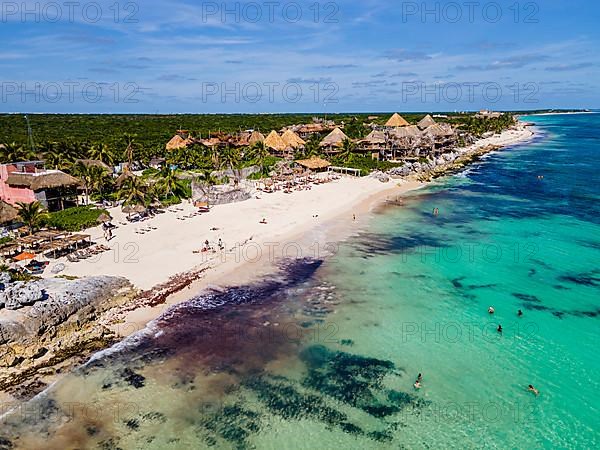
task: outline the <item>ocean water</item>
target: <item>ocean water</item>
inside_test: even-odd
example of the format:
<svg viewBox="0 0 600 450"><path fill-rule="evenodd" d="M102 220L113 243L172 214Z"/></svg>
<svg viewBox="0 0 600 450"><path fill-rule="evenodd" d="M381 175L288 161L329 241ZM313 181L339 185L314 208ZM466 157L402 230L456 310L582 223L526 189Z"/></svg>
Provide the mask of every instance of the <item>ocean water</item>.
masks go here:
<svg viewBox="0 0 600 450"><path fill-rule="evenodd" d="M281 270L255 284L203 294L169 311L144 332L101 354L33 400L0 420L0 448L52 448L153 449L216 448L301 449L374 448L597 448L600 444L600 359L597 354L600 335L600 179L598 175L600 114L528 117L539 129L535 140L490 155L461 174L447 178L379 209L367 227L341 244L333 258L282 262ZM419 391L413 385L419 372L423 377ZM539 397L526 390L530 383L539 390Z"/></svg>

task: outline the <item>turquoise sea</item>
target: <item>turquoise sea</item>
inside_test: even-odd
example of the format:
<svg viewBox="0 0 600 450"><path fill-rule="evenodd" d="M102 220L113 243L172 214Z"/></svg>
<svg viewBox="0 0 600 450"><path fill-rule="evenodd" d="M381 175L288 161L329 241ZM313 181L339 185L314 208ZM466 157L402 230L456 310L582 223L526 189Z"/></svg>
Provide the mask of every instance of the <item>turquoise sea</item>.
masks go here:
<svg viewBox="0 0 600 450"><path fill-rule="evenodd" d="M203 294L169 311L150 328L94 359L9 416L0 419L0 448L202 449L475 448L598 448L600 444L600 178L600 114L524 117L537 125L537 137L529 142L489 155L460 174L447 178L379 209L366 228L340 244L335 258L283 262L281 271L252 285ZM412 387L419 372L423 376L420 390ZM529 383L539 389L539 397L526 390Z"/></svg>

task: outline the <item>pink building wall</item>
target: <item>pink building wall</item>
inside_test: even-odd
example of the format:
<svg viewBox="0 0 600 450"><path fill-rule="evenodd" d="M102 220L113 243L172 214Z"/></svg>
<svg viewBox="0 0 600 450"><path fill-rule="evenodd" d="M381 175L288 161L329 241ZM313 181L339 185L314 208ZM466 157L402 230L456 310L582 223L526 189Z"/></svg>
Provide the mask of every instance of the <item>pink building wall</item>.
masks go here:
<svg viewBox="0 0 600 450"><path fill-rule="evenodd" d="M8 177L11 172L16 171L16 166L8 164L0 166L0 198L7 203L14 205L18 202L31 203L36 201L35 192L27 188L12 187L5 183Z"/></svg>

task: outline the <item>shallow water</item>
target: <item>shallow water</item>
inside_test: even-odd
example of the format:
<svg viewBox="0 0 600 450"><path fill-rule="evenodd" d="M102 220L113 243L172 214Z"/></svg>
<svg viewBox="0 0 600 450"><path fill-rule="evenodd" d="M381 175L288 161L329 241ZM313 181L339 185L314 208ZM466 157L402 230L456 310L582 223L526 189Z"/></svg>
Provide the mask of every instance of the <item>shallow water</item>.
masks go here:
<svg viewBox="0 0 600 450"><path fill-rule="evenodd" d="M104 353L1 422L0 445L28 448L322 448L530 448L593 448L599 445L600 364L597 354L600 312L600 190L596 168L600 146L596 131L600 126L600 115L530 117L543 133L533 142L493 154L467 171L407 196L401 205L382 208L364 232L342 244L337 257L322 261L305 260L285 263L280 273L249 286L203 295L170 311L150 328L114 350ZM423 374L422 390L412 387L418 372ZM541 391L538 398L526 390L529 383Z"/></svg>

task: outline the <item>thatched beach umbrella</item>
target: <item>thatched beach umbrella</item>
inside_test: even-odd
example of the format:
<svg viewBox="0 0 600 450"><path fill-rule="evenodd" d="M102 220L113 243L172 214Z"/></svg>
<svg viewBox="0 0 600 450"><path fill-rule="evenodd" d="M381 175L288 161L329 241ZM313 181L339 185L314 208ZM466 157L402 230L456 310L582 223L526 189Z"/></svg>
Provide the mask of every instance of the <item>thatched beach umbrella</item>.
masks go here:
<svg viewBox="0 0 600 450"><path fill-rule="evenodd" d="M106 213L102 213L98 218L97 221L100 223L107 223L111 221L112 219L110 215Z"/></svg>
<svg viewBox="0 0 600 450"><path fill-rule="evenodd" d="M0 224L10 223L19 217L19 211L11 205L3 201L0 201Z"/></svg>
<svg viewBox="0 0 600 450"><path fill-rule="evenodd" d="M122 208L123 212L127 214L136 213L142 213L146 211L145 207L141 205L127 205Z"/></svg>

